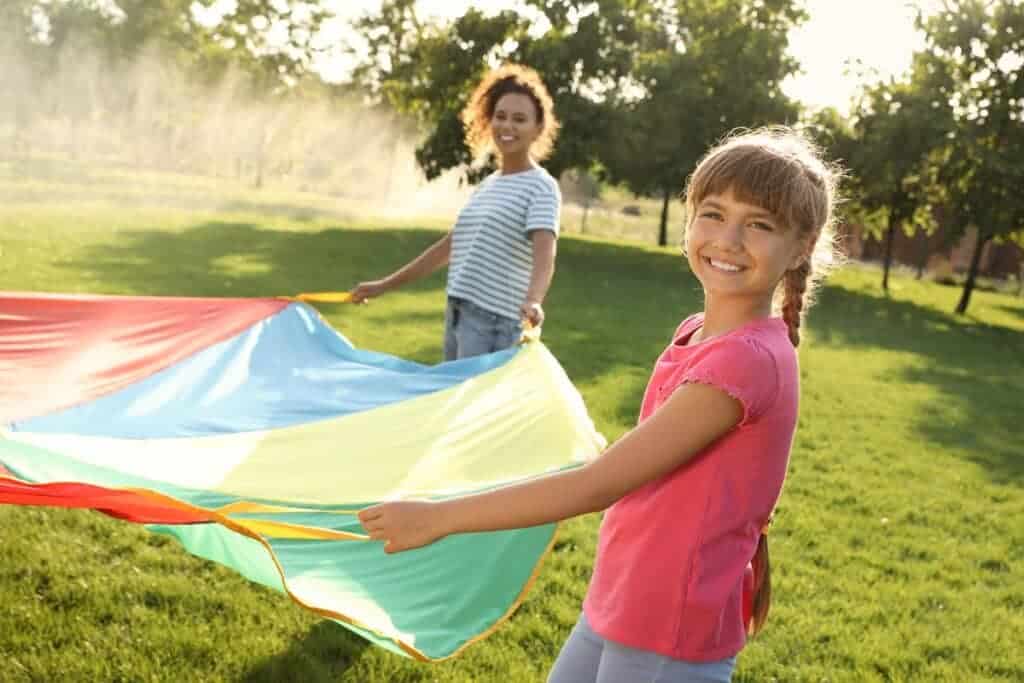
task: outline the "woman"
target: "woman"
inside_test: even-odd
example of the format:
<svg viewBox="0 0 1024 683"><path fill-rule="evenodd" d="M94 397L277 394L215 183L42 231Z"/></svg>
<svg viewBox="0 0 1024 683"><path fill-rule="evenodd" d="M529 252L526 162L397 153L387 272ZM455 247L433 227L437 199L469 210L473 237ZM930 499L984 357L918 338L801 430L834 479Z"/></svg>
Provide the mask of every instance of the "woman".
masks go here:
<svg viewBox="0 0 1024 683"><path fill-rule="evenodd" d="M461 211L452 230L408 264L383 279L359 283L352 291L353 302L362 302L426 276L443 266L448 266L444 346L445 361L493 352L515 345L521 337L523 320L540 327L544 320L543 302L553 277L562 196L556 180L537 163L550 154L559 127L549 93L535 70L518 65L507 65L488 74L476 88L462 114L467 144L477 156L494 149L501 167L481 183Z"/></svg>

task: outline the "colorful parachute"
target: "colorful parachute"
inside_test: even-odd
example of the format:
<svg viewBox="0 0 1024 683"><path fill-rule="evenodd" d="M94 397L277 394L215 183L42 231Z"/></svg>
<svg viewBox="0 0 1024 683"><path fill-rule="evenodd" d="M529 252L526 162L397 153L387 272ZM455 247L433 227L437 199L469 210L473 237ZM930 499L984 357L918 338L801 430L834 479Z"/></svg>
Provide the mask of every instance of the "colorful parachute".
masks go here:
<svg viewBox="0 0 1024 683"><path fill-rule="evenodd" d="M226 565L387 648L425 661L450 657L496 628L522 600L554 538L554 525L498 533L458 535L418 550L387 557L378 542L369 541L353 513L372 502L407 496L440 497L477 490L572 466L595 456L605 444L588 417L580 397L552 355L537 340L488 356L428 366L354 347L305 303L282 299L221 299L0 294L0 503L92 508L176 537L191 553Z"/></svg>

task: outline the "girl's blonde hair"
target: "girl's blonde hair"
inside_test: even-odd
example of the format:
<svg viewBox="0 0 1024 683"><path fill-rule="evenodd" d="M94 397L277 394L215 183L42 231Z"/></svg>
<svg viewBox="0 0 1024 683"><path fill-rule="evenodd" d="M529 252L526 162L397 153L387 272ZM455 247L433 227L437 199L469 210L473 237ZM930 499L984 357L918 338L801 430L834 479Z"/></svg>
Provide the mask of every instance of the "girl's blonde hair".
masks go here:
<svg viewBox="0 0 1024 683"><path fill-rule="evenodd" d="M461 119L465 129L465 139L475 158L481 156L492 149L493 142L490 129L490 125L498 100L503 96L510 93L523 94L530 98L534 105L538 123L541 127L541 132L530 148L531 157L539 161L547 158L553 149L560 124L554 112L554 105L550 94L538 73L533 69L517 64L507 64L488 73L475 89L461 114Z"/></svg>
<svg viewBox="0 0 1024 683"><path fill-rule="evenodd" d="M738 200L758 206L769 212L806 242L810 251L806 260L799 266L786 272L775 296L775 304L788 326L790 339L795 347L800 344L800 327L817 285L840 260L834 225L834 209L838 200L837 186L841 173L838 168L825 162L816 145L792 128L777 126L748 131L734 131L705 155L688 181L685 196L688 227L696 214L696 206L710 195L732 192Z"/></svg>
<svg viewBox="0 0 1024 683"><path fill-rule="evenodd" d="M688 227L696 214L696 208L707 196L731 191L738 200L761 207L769 212L806 242L808 256L800 265L786 272L775 293L775 307L780 310L789 330L789 337L794 347L800 344L800 326L817 284L840 260L835 237L834 210L838 200L837 186L841 173L838 168L825 162L819 149L799 132L787 127L769 127L756 130L734 132L709 151L699 163L687 184L685 200ZM762 530L752 564L754 584L748 633L755 635L763 628L771 603L771 576L766 527Z"/></svg>

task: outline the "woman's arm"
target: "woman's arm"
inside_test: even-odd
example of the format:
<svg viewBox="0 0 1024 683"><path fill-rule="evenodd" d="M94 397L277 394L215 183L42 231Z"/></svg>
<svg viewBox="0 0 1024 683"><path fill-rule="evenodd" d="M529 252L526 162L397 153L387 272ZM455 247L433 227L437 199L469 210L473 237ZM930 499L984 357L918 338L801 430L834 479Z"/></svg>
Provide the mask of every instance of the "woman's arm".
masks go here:
<svg viewBox="0 0 1024 683"><path fill-rule="evenodd" d="M554 232L544 229L537 229L530 233L532 243L533 263L530 282L525 299L521 307L521 312L524 318L528 319L534 326L539 326L544 322L543 302L552 281L555 268L556 246L557 240Z"/></svg>
<svg viewBox="0 0 1024 683"><path fill-rule="evenodd" d="M448 264L451 252L451 233L449 232L414 259L397 271L383 279L363 282L358 284L352 291L352 299L354 303L359 303L429 275L439 268Z"/></svg>
<svg viewBox="0 0 1024 683"><path fill-rule="evenodd" d="M449 534L520 528L549 523L604 509L628 493L678 468L737 425L742 418L741 404L722 390L703 384L684 384L650 417L611 446L601 457L582 467L482 493L438 502L416 501L385 503L360 511L359 518L371 538L385 541L384 551L391 553L427 545Z"/></svg>

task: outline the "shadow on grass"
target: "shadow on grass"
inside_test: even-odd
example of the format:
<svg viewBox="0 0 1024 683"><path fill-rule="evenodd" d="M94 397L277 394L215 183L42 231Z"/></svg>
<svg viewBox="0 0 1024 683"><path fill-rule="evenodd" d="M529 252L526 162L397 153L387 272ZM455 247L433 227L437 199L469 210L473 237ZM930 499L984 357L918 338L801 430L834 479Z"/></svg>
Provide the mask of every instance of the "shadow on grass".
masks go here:
<svg viewBox="0 0 1024 683"><path fill-rule="evenodd" d="M278 683L293 682L310 683L338 681L350 666L371 643L333 622L325 620L313 625L304 637L294 640L287 650L264 661L243 675L239 680L244 683Z"/></svg>
<svg viewBox="0 0 1024 683"><path fill-rule="evenodd" d="M361 280L379 277L407 262L439 237L439 231L424 229L346 229L341 227L312 232L265 229L249 222L202 222L177 233L163 230L121 231L116 242L96 249L65 267L99 274L115 293L209 296L271 296L310 291L347 289ZM979 463L998 481L1024 483L1024 459L1019 452L1019 398L1024 392L1024 335L1007 328L970 321L912 302L832 285L826 288L808 321L816 342L856 349L880 349L913 353L927 361L892 380L936 386L961 418L951 427L948 409L921 414L918 426L921 436ZM681 318L701 308L701 290L679 256L640 247L566 238L560 242L557 277L547 301L544 340L577 385L602 378L613 367L630 366L645 376ZM322 313L356 344L432 364L440 358L444 275L439 273L402 291L415 298L415 304L394 305L399 295L390 295L368 307L320 306ZM621 399L616 415L636 416L644 384L640 382Z"/></svg>
<svg viewBox="0 0 1024 683"><path fill-rule="evenodd" d="M198 224L178 233L159 229L120 232L116 243L95 248L80 262L69 263L68 267L100 273L115 289L139 294L202 296L276 296L308 291L345 289L361 279L379 276L388 263L399 265L429 243L436 234L426 230L390 231L329 229L318 232L283 231L263 229L252 223L211 221Z"/></svg>
<svg viewBox="0 0 1024 683"><path fill-rule="evenodd" d="M816 342L854 349L876 349L912 353L925 361L904 369L889 381L911 384L926 384L942 391L942 405L927 406L917 417L917 428L922 437L985 467L994 481L1024 486L1024 457L1020 444L1020 398L1024 393L1024 334L1012 329L969 320L911 302L833 286L825 289L810 319Z"/></svg>
<svg viewBox="0 0 1024 683"><path fill-rule="evenodd" d="M1006 313L1017 316L1022 320L1024 320L1024 299L1021 299L1021 304L1017 306L1009 305L997 305L995 308Z"/></svg>

